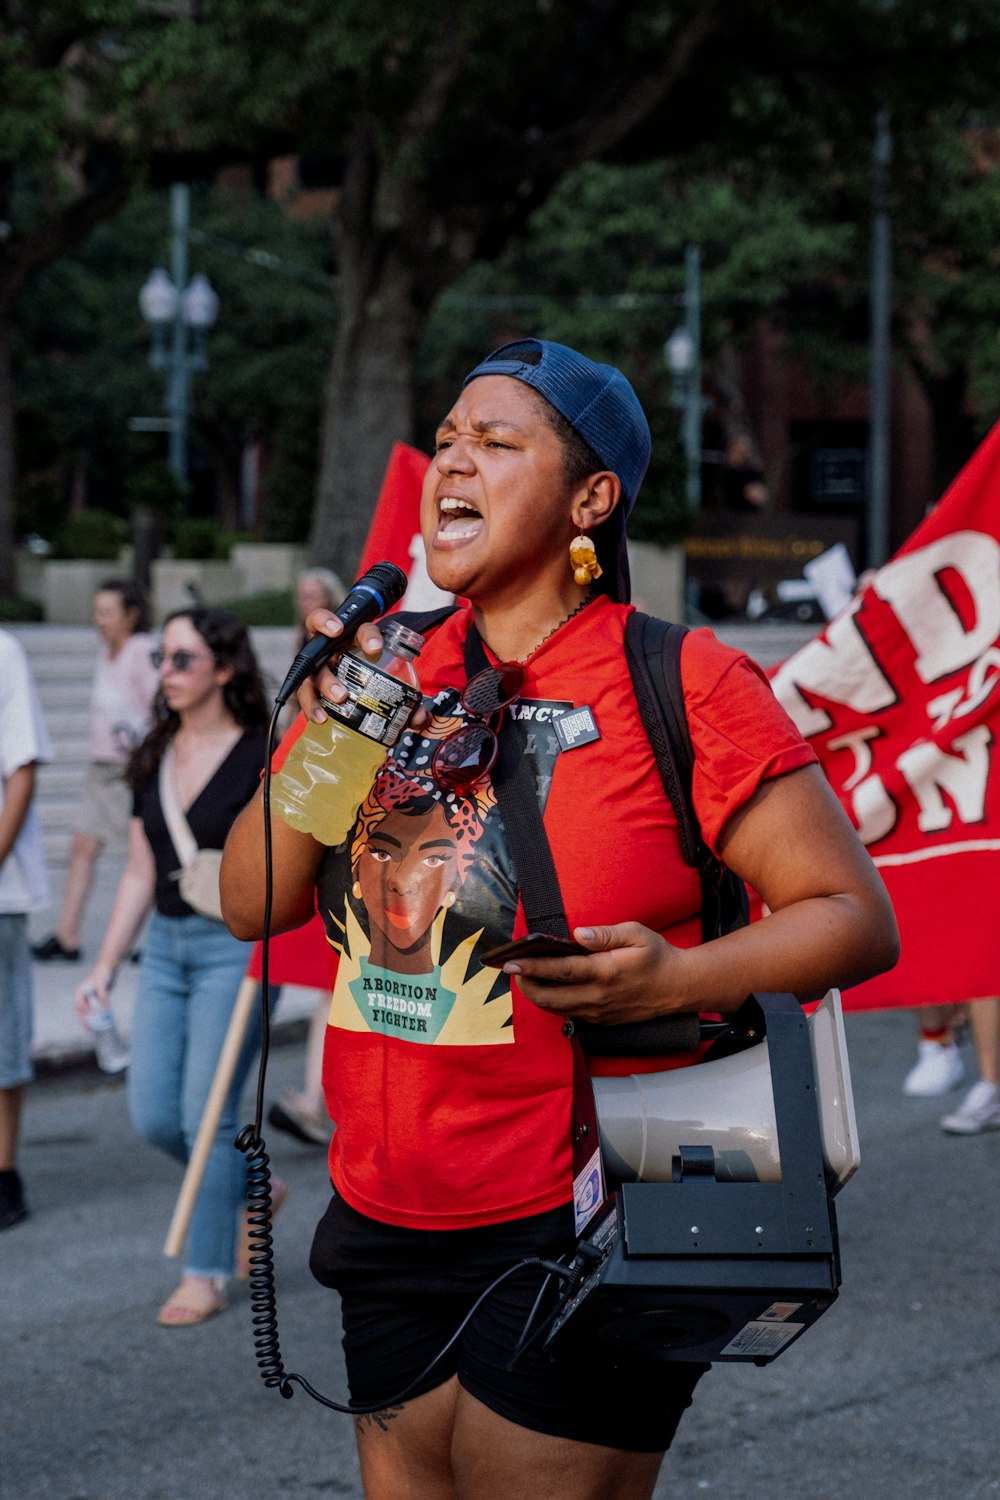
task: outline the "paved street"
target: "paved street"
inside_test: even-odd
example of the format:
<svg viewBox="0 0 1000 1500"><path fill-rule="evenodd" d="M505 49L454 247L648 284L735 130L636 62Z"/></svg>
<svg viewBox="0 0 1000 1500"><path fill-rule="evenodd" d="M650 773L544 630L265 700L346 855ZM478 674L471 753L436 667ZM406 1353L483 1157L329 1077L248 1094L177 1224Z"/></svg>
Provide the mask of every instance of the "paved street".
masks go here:
<svg viewBox="0 0 1000 1500"><path fill-rule="evenodd" d="M349 1419L316 1406L299 1390L290 1402L265 1388L256 1373L245 1290L225 1315L197 1329L167 1331L154 1326L155 1309L173 1283L177 1268L160 1254L178 1186L177 1171L129 1130L121 1084L80 1070L46 1075L31 1091L22 1161L34 1216L0 1238L6 1295L0 1490L5 1500L238 1500L253 1495L360 1497ZM1000 1494L996 1430L1000 1383L998 1135L969 1139L946 1138L937 1127L941 1102L904 1100L898 1089L914 1047L907 1015L849 1017L848 1029L864 1158L861 1170L839 1198L845 1283L839 1302L792 1349L768 1367L717 1367L707 1378L664 1469L656 1500L710 1494L734 1500L978 1500ZM322 1153L273 1134L268 1143L278 1169L294 1189L276 1227L281 1341L286 1365L335 1398L344 1391L331 1296L311 1281L307 1247L326 1192ZM290 1042L275 1048L267 1097L274 1098L298 1073L302 1048Z"/></svg>
<svg viewBox="0 0 1000 1500"><path fill-rule="evenodd" d="M118 855L106 858L88 916L81 965L35 965L39 1079L28 1096L22 1162L33 1217L0 1237L5 1306L0 1406L0 1497L4 1500L244 1500L248 1496L361 1498L349 1418L315 1405L300 1389L290 1402L265 1388L255 1369L247 1290L238 1288L230 1311L200 1328L161 1331L153 1320L179 1269L161 1255L179 1184L178 1169L132 1134L122 1087L88 1066L88 1042L72 1015L70 996L99 942L122 861ZM709 1494L730 1500L978 1500L1000 1495L996 1412L1000 1407L1000 1288L997 1277L1000 1201L996 1186L1000 1134L970 1139L945 1138L936 1124L947 1102L905 1100L898 1089L914 1052L914 1029L907 1014L847 1018L864 1164L838 1200L845 1282L840 1300L799 1343L767 1368L719 1366L704 1381L664 1468L656 1500ZM280 1327L284 1363L334 1399L346 1397L333 1297L311 1281L307 1250L327 1193L323 1153L267 1131L276 1169L293 1187L275 1227ZM282 997L267 1091L269 1101L300 1079L303 1025L313 997L291 990ZM762 660L778 660L798 643L784 630L754 634L751 650ZM122 971L114 1000L127 1031L137 970ZM50 929L53 911L32 918L34 939Z"/></svg>

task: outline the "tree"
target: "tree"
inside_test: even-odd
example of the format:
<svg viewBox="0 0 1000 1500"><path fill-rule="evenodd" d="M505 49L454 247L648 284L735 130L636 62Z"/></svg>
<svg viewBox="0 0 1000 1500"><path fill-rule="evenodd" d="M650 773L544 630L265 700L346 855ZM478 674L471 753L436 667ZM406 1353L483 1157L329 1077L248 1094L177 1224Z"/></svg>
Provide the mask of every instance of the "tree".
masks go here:
<svg viewBox="0 0 1000 1500"><path fill-rule="evenodd" d="M106 35L77 79L76 53L64 43L54 65L25 73L39 84L19 117L23 134L49 96L54 120L64 121L79 91L90 101L96 77L113 80L107 117L90 110L110 138L112 158L134 160L156 143L160 173L207 178L221 162L296 151L335 189L331 227L336 261L337 321L326 379L319 473L310 545L314 556L349 572L360 550L389 445L413 434L415 361L434 302L475 264L493 265L570 173L595 160L631 165L662 158L674 163L673 183L700 176L724 180L728 164L753 157L756 170L828 192L842 180L840 223L861 223L859 184L867 181L871 124L877 104L888 101L898 122L918 124L951 98L992 109L1000 57L1000 7L982 0L951 0L946 14L913 0L679 0L471 0L451 9L405 0L383 8L352 0L214 0L171 5L165 21L149 3L110 0L70 3L45 9L83 14ZM129 28L143 15L156 46L136 48ZM55 129L44 161L67 154ZM767 253L782 249L776 232Z"/></svg>
<svg viewBox="0 0 1000 1500"><path fill-rule="evenodd" d="M216 519L234 528L241 462L247 442L262 441L268 453L265 533L274 540L300 540L309 523L323 370L333 333L334 307L329 274L330 241L323 221L294 219L277 203L247 189L200 189L192 194L192 269L208 274L220 298L220 316L208 344L208 368L193 382L192 436L200 465L188 511L206 510L209 489ZM149 334L139 314L137 292L152 267L167 260L169 224L164 194L136 189L122 210L99 226L82 247L42 270L22 295L19 308L20 352L16 371L22 479L18 504L23 526L53 541L59 515L30 514L24 479L33 470L47 476L73 455L86 476L88 500L117 511L141 470L165 457L164 436L130 432L129 419L161 410L164 378L148 367ZM299 433L307 436L306 454L298 455ZM65 490L64 475L56 474L56 488Z"/></svg>
<svg viewBox="0 0 1000 1500"><path fill-rule="evenodd" d="M925 392L934 420L938 493L944 489L967 458L974 440L982 437L1000 414L1000 286L997 281L1000 238L1000 126L953 118L949 130L943 121L897 143L895 209L898 345ZM933 212L920 211L933 203Z"/></svg>
<svg viewBox="0 0 1000 1500"><path fill-rule="evenodd" d="M998 8L981 0L954 0L945 16L915 0L743 0L507 0L473 0L447 9L407 0L382 8L347 0L206 0L186 41L200 56L197 109L188 86L182 103L191 145L213 149L250 140L325 156L337 197L332 226L337 263L338 321L326 383L321 459L311 539L312 555L348 571L358 554L390 443L413 432L414 369L420 338L435 299L477 261L493 263L567 174L590 160L671 158L696 173L711 160L718 171L733 152L823 181L841 152L858 173L877 103L887 98L902 114L918 117L955 92L969 101L995 91L1000 23Z"/></svg>
<svg viewBox="0 0 1000 1500"><path fill-rule="evenodd" d="M642 392L653 435L653 459L629 533L664 545L679 538L691 522L683 497L684 471L663 344L682 316L684 247L690 240L702 248L702 370L724 426L733 433L751 430L737 371L738 353L758 318L769 314L782 320L790 297L821 282L835 282L857 254L858 227L838 220L830 194L755 163L731 158L724 168L693 174L669 158L634 164L590 163L567 175L533 217L526 232L494 264L478 264L436 303L420 363L436 409L426 412L428 441L456 370L469 367L521 317L541 336L574 345L623 368Z"/></svg>
<svg viewBox="0 0 1000 1500"><path fill-rule="evenodd" d="M327 376L320 467L310 544L313 557L349 571L361 548L390 445L414 429L414 370L420 338L435 297L479 257L493 258L569 168L613 148L664 99L716 27L723 0L630 5L612 0L584 7L559 0L514 0L502 10L485 0L444 11L409 0L381 11L352 0L336 5L223 1L203 11L203 35L211 34L210 57L227 60L225 68L208 66L202 86L241 133L282 120L298 150L325 150L339 192L332 227L337 266L337 327Z"/></svg>
<svg viewBox="0 0 1000 1500"><path fill-rule="evenodd" d="M13 502L16 472L14 416L14 351L17 304L26 284L45 266L82 243L95 226L121 206L155 127L149 107L163 42L172 27L185 21L142 0L49 0L42 6L27 0L0 0L0 598L15 592Z"/></svg>

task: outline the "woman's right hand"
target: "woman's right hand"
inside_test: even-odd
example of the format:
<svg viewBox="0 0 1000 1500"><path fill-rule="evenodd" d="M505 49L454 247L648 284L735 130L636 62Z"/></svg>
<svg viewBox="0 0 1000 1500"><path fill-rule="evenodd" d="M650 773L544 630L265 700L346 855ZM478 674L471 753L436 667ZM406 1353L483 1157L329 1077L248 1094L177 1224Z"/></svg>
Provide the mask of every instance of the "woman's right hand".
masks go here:
<svg viewBox="0 0 1000 1500"><path fill-rule="evenodd" d="M298 703L306 718L322 724L328 717L319 701L321 695L336 703L344 703L350 694L335 673L340 653L332 655L324 666L302 683L297 693ZM302 624L309 638L322 633L334 641L345 632L343 623L335 613L323 608L309 612ZM353 639L373 662L378 660L383 650L383 640L376 624L369 622L360 626ZM424 709L418 706L410 720L414 727L420 727L428 717Z"/></svg>
<svg viewBox="0 0 1000 1500"><path fill-rule="evenodd" d="M110 992L116 971L99 965L91 973L77 988L74 999L74 1007L79 1020L84 1027L89 1029L89 1022L94 1006L91 997L95 996L101 1009L108 1009Z"/></svg>
<svg viewBox="0 0 1000 1500"><path fill-rule="evenodd" d="M296 693L299 704L307 719L322 723L327 717L319 702L320 694L335 702L344 702L348 696L347 691L334 672L341 653L335 653L315 674L305 679ZM310 612L302 623L309 639L319 634L328 636L333 641L344 634L344 625L336 614L324 607ZM382 637L376 626L370 622L360 626L354 638L368 656L377 661L383 650Z"/></svg>

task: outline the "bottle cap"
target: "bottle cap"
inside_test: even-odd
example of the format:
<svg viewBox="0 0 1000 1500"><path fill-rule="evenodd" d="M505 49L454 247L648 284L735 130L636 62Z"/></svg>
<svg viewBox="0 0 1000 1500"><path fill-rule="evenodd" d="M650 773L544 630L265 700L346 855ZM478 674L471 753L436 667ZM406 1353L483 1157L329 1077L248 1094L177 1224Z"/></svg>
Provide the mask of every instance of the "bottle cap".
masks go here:
<svg viewBox="0 0 1000 1500"><path fill-rule="evenodd" d="M418 655L425 641L425 637L402 624L397 620L390 618L380 623L379 628L383 638L383 643L386 649L412 655Z"/></svg>

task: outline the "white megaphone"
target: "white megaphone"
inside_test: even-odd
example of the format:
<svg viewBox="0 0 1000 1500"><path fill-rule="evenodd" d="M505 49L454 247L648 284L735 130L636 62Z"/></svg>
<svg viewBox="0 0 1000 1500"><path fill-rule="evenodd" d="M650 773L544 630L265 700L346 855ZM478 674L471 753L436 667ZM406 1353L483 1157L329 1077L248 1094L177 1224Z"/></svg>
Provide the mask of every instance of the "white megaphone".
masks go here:
<svg viewBox="0 0 1000 1500"><path fill-rule="evenodd" d="M593 1079L605 1171L611 1183L670 1182L680 1147L705 1146L714 1149L716 1181L780 1182L781 1167L768 1043L766 1039L753 1047L720 1059L670 1071ZM830 990L810 1016L808 1025L816 1085L822 1149L828 1192L832 1196L847 1182L859 1165L858 1137L839 990Z"/></svg>

